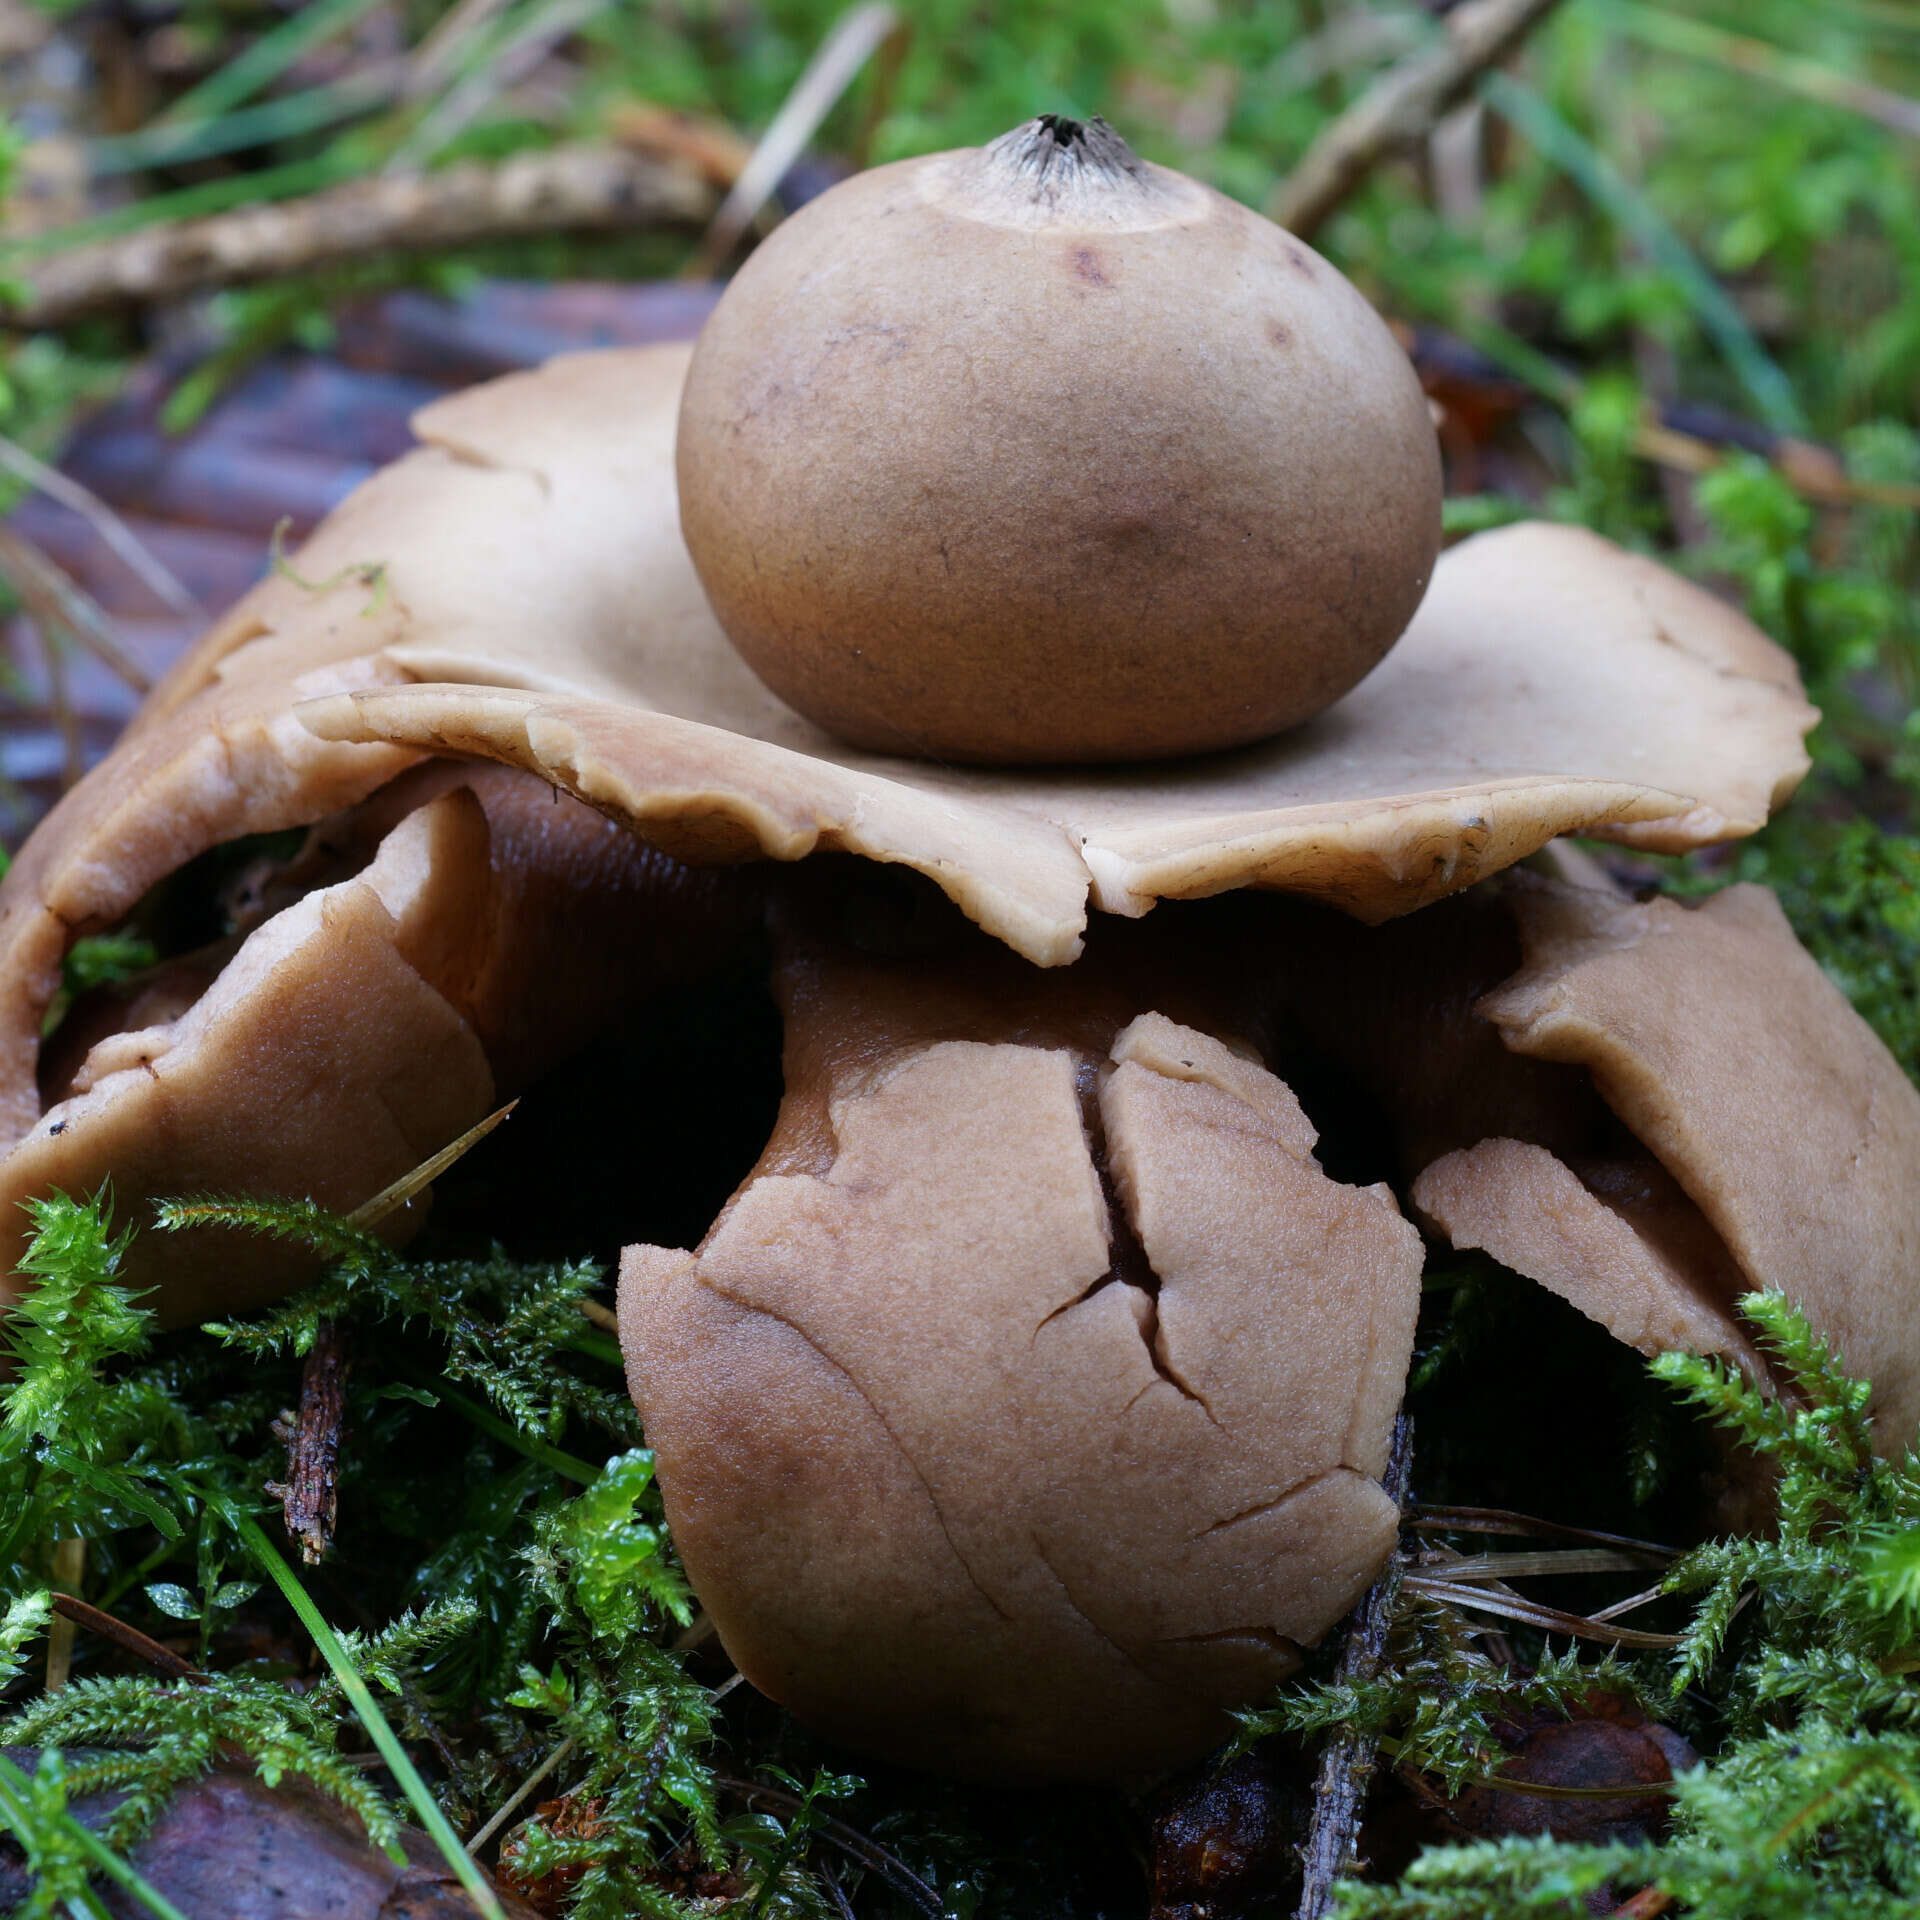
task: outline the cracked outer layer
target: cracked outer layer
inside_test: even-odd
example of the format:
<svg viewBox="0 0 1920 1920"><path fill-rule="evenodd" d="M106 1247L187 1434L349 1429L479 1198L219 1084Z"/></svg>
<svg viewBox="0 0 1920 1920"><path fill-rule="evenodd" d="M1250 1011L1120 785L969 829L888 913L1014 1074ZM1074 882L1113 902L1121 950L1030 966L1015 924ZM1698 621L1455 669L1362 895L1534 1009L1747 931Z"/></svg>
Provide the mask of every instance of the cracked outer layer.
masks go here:
<svg viewBox="0 0 1920 1920"><path fill-rule="evenodd" d="M1396 1177L1424 1222L1462 1248L1477 1248L1556 1293L1643 1354L1683 1349L1719 1356L1765 1381L1772 1376L1736 1307L1741 1293L1770 1288L1794 1298L1855 1374L1872 1382L1877 1446L1897 1455L1920 1425L1920 1093L1793 934L1771 893L1737 885L1697 905L1627 898L1594 863L1559 847L1550 856L1413 917L1372 930L1312 908L1284 907L1275 944L1280 1058L1306 1057L1315 1083L1359 1092L1390 1144Z"/></svg>
<svg viewBox="0 0 1920 1920"><path fill-rule="evenodd" d="M1226 996L1159 966L1177 1002L1213 1001L1211 1034L1144 1005L1160 959L1134 929L1110 931L1071 982L1011 963L977 936L929 953L876 958L788 924L775 979L788 1019L787 1092L774 1140L697 1252L630 1247L620 1269L621 1335L678 1548L728 1650L748 1679L825 1733L908 1764L992 1778L1128 1778L1196 1758L1230 1731L1224 1710L1256 1700L1351 1606L1391 1549L1397 1516L1377 1484L1411 1346L1421 1253L1386 1190L1333 1183L1311 1158L1315 1134L1289 1090L1248 1056Z"/></svg>

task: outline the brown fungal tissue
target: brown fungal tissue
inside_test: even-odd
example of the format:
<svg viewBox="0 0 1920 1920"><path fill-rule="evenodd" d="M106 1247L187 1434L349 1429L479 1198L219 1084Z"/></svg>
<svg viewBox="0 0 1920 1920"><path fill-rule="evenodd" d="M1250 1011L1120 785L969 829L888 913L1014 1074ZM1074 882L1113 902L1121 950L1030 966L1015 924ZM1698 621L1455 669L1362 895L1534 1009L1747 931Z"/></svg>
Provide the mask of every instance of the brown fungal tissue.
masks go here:
<svg viewBox="0 0 1920 1920"><path fill-rule="evenodd" d="M1785 1289L1874 1383L1881 1445L1903 1444L1919 1417L1920 1098L1758 893L1735 888L1700 906L1629 899L1555 840L1570 832L1673 852L1752 832L1804 773L1809 710L1787 656L1711 596L1579 529L1522 524L1451 548L1393 651L1332 707L1275 740L1135 767L960 767L848 745L781 701L728 643L681 537L673 463L686 349L577 355L428 407L418 449L365 485L169 677L115 753L59 805L0 883L0 1203L112 1179L123 1222L168 1192L304 1193L349 1210L672 983L769 939L785 1028L785 1101L761 1160L695 1247L629 1246L620 1281L622 1336L673 1527L700 1596L745 1674L819 1728L917 1765L1027 1777L1143 1775L1196 1756L1336 1622L1385 1559L1396 1518L1377 1481L1412 1338L1422 1227L1493 1253L1646 1352L1687 1345L1767 1375L1734 1304L1749 1286ZM218 935L76 1005L41 1044L71 941L149 915L217 849L306 828L228 892ZM134 1274L175 1321L257 1303L302 1277L285 1250L145 1235ZM1356 1158L1336 1086L1379 1115L1381 1184L1332 1177Z"/></svg>
<svg viewBox="0 0 1920 1920"><path fill-rule="evenodd" d="M1416 376L1377 314L1332 265L1270 222L1194 180L1138 160L1110 128L1045 116L987 146L908 160L858 175L802 209L749 258L702 332L679 421L678 468L686 540L719 620L754 670L783 699L849 742L873 751L1005 764L1152 758L1255 741L1321 711L1360 680L1404 629L1428 584L1441 533L1438 444Z"/></svg>
<svg viewBox="0 0 1920 1920"><path fill-rule="evenodd" d="M1074 970L1040 973L973 933L897 959L866 955L783 918L774 979L786 1021L786 1100L764 1157L695 1254L635 1246L622 1260L620 1313L637 1402L672 1498L676 1542L732 1656L756 1685L856 1746L986 1777L1137 1774L1201 1754L1231 1730L1222 1710L1260 1696L1350 1606L1392 1546L1398 1514L1378 1486L1417 1314L1421 1245L1386 1189L1333 1182L1312 1158L1315 1133L1293 1096L1253 1055L1237 1007L1156 929L1114 925Z"/></svg>
<svg viewBox="0 0 1920 1920"><path fill-rule="evenodd" d="M609 1024L633 997L699 971L743 923L745 904L521 773L428 762L360 806L316 824L299 859L266 881L259 923L74 1008L42 1067L42 1115L0 1163L0 1255L10 1276L28 1228L17 1201L49 1190L90 1191L110 1177L122 1217L141 1218L150 1199L234 1191L313 1199L346 1212L400 1177ZM129 1276L159 1290L162 1319L185 1321L262 1303L289 1285L288 1252L257 1237L210 1228L137 1240ZM422 1211L409 1206L386 1229L404 1235L418 1227ZM661 941L661 912L669 911L675 939Z"/></svg>

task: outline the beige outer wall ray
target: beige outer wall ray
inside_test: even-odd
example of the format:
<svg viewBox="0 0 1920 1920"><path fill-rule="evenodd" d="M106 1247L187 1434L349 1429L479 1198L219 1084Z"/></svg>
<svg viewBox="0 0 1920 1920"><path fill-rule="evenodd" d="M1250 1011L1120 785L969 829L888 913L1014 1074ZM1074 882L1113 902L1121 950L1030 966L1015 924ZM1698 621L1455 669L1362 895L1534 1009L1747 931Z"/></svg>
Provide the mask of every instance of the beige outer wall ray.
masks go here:
<svg viewBox="0 0 1920 1920"><path fill-rule="evenodd" d="M1527 965L1479 1005L1516 1052L1586 1066L1605 1100L1669 1171L1713 1227L1751 1286L1779 1289L1799 1301L1856 1375L1872 1380L1882 1446L1898 1449L1920 1426L1920 1101L1898 1064L1794 937L1774 896L1763 888L1736 885L1691 909L1661 898L1637 905L1587 890L1538 889L1515 894Z"/></svg>
<svg viewBox="0 0 1920 1920"><path fill-rule="evenodd" d="M754 1684L823 1730L914 1765L1002 1779L1142 1777L1201 1754L1350 1607L1393 1544L1396 1514L1376 1483L1411 1347L1421 1249L1385 1189L1340 1186L1312 1161L1313 1131L1284 1085L1210 1036L1148 1014L1113 1037L1098 1103L1125 1228L1109 1218L1076 1083L1097 1064L1062 1046L944 1041L836 1064L826 1087L809 1080L809 1024L860 1022L830 968L824 984L790 1007L789 1094L768 1162L789 1158L782 1133L812 1142L823 1097L830 1117L826 1163L816 1173L759 1172L735 1197L697 1253L628 1248L619 1291L623 1342L680 1550L729 1651ZM1114 1263L1113 1234L1138 1231L1152 1292ZM934 1031L946 1009L937 990L920 1002Z"/></svg>
<svg viewBox="0 0 1920 1920"><path fill-rule="evenodd" d="M118 1225L148 1227L153 1199L208 1195L314 1199L339 1212L358 1206L489 1112L496 1086L478 1037L450 1002L433 963L480 942L488 881L487 822L469 793L459 792L427 805L396 828L363 875L309 895L259 928L200 999L175 1021L112 1036L92 1049L77 1085L0 1165L0 1273L12 1276L29 1227L18 1201L57 1190L90 1195L109 1176ZM199 1229L176 1235L142 1232L132 1284L160 1289L157 1306L168 1325L254 1307L281 1295L305 1263L272 1237L233 1230ZM410 1232L422 1216L415 1207L391 1229Z"/></svg>
<svg viewBox="0 0 1920 1920"><path fill-rule="evenodd" d="M1285 737L1226 755L1119 770L974 771L845 750L786 708L747 671L712 621L678 532L670 453L686 348L575 355L433 404L417 418L424 445L365 484L169 676L120 748L51 814L0 889L0 1130L18 1139L36 1111L29 1085L39 1022L70 939L114 923L165 873L224 839L316 819L361 796L424 753L477 752L541 773L694 859L789 858L835 846L920 868L997 935L1038 964L1061 965L1077 954L1088 908L1138 915L1156 901L1254 885L1299 891L1372 921L1406 913L1509 863L1561 831L1592 830L1672 849L1754 829L1806 768L1800 739L1812 720L1784 654L1710 596L1580 530L1526 525L1475 538L1441 556L1426 603L1384 664L1331 711Z"/></svg>

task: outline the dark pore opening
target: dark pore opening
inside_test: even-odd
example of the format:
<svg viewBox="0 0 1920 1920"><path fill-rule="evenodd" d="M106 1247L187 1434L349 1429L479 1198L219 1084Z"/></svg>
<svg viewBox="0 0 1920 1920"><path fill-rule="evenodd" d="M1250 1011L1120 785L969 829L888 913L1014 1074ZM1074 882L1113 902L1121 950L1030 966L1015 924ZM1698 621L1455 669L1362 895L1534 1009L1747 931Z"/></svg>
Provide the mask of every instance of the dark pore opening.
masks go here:
<svg viewBox="0 0 1920 1920"><path fill-rule="evenodd" d="M771 1135L782 1092L780 1019L762 963L666 992L646 1001L627 1022L530 1086L510 1117L435 1183L433 1213L413 1252L422 1257L479 1256L496 1242L522 1259L617 1261L622 1246L637 1243L693 1248L753 1165Z"/></svg>

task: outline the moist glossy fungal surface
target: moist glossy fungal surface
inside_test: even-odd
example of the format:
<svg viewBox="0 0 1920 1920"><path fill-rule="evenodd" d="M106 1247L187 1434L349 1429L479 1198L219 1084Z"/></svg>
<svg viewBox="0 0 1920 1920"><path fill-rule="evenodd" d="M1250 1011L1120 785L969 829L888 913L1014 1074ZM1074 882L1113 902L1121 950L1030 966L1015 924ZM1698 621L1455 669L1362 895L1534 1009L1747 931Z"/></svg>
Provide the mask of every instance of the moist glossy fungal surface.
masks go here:
<svg viewBox="0 0 1920 1920"><path fill-rule="evenodd" d="M758 675L784 700L847 741L873 751L989 763L1124 760L1193 752L1256 740L1322 711L1370 670L1406 625L1430 580L1440 529L1438 445L1416 376L1381 320L1335 267L1268 221L1185 176L1139 161L1110 129L1045 117L988 146L911 160L858 175L798 212L753 253L702 331L679 424L678 470L686 540L721 623Z"/></svg>

